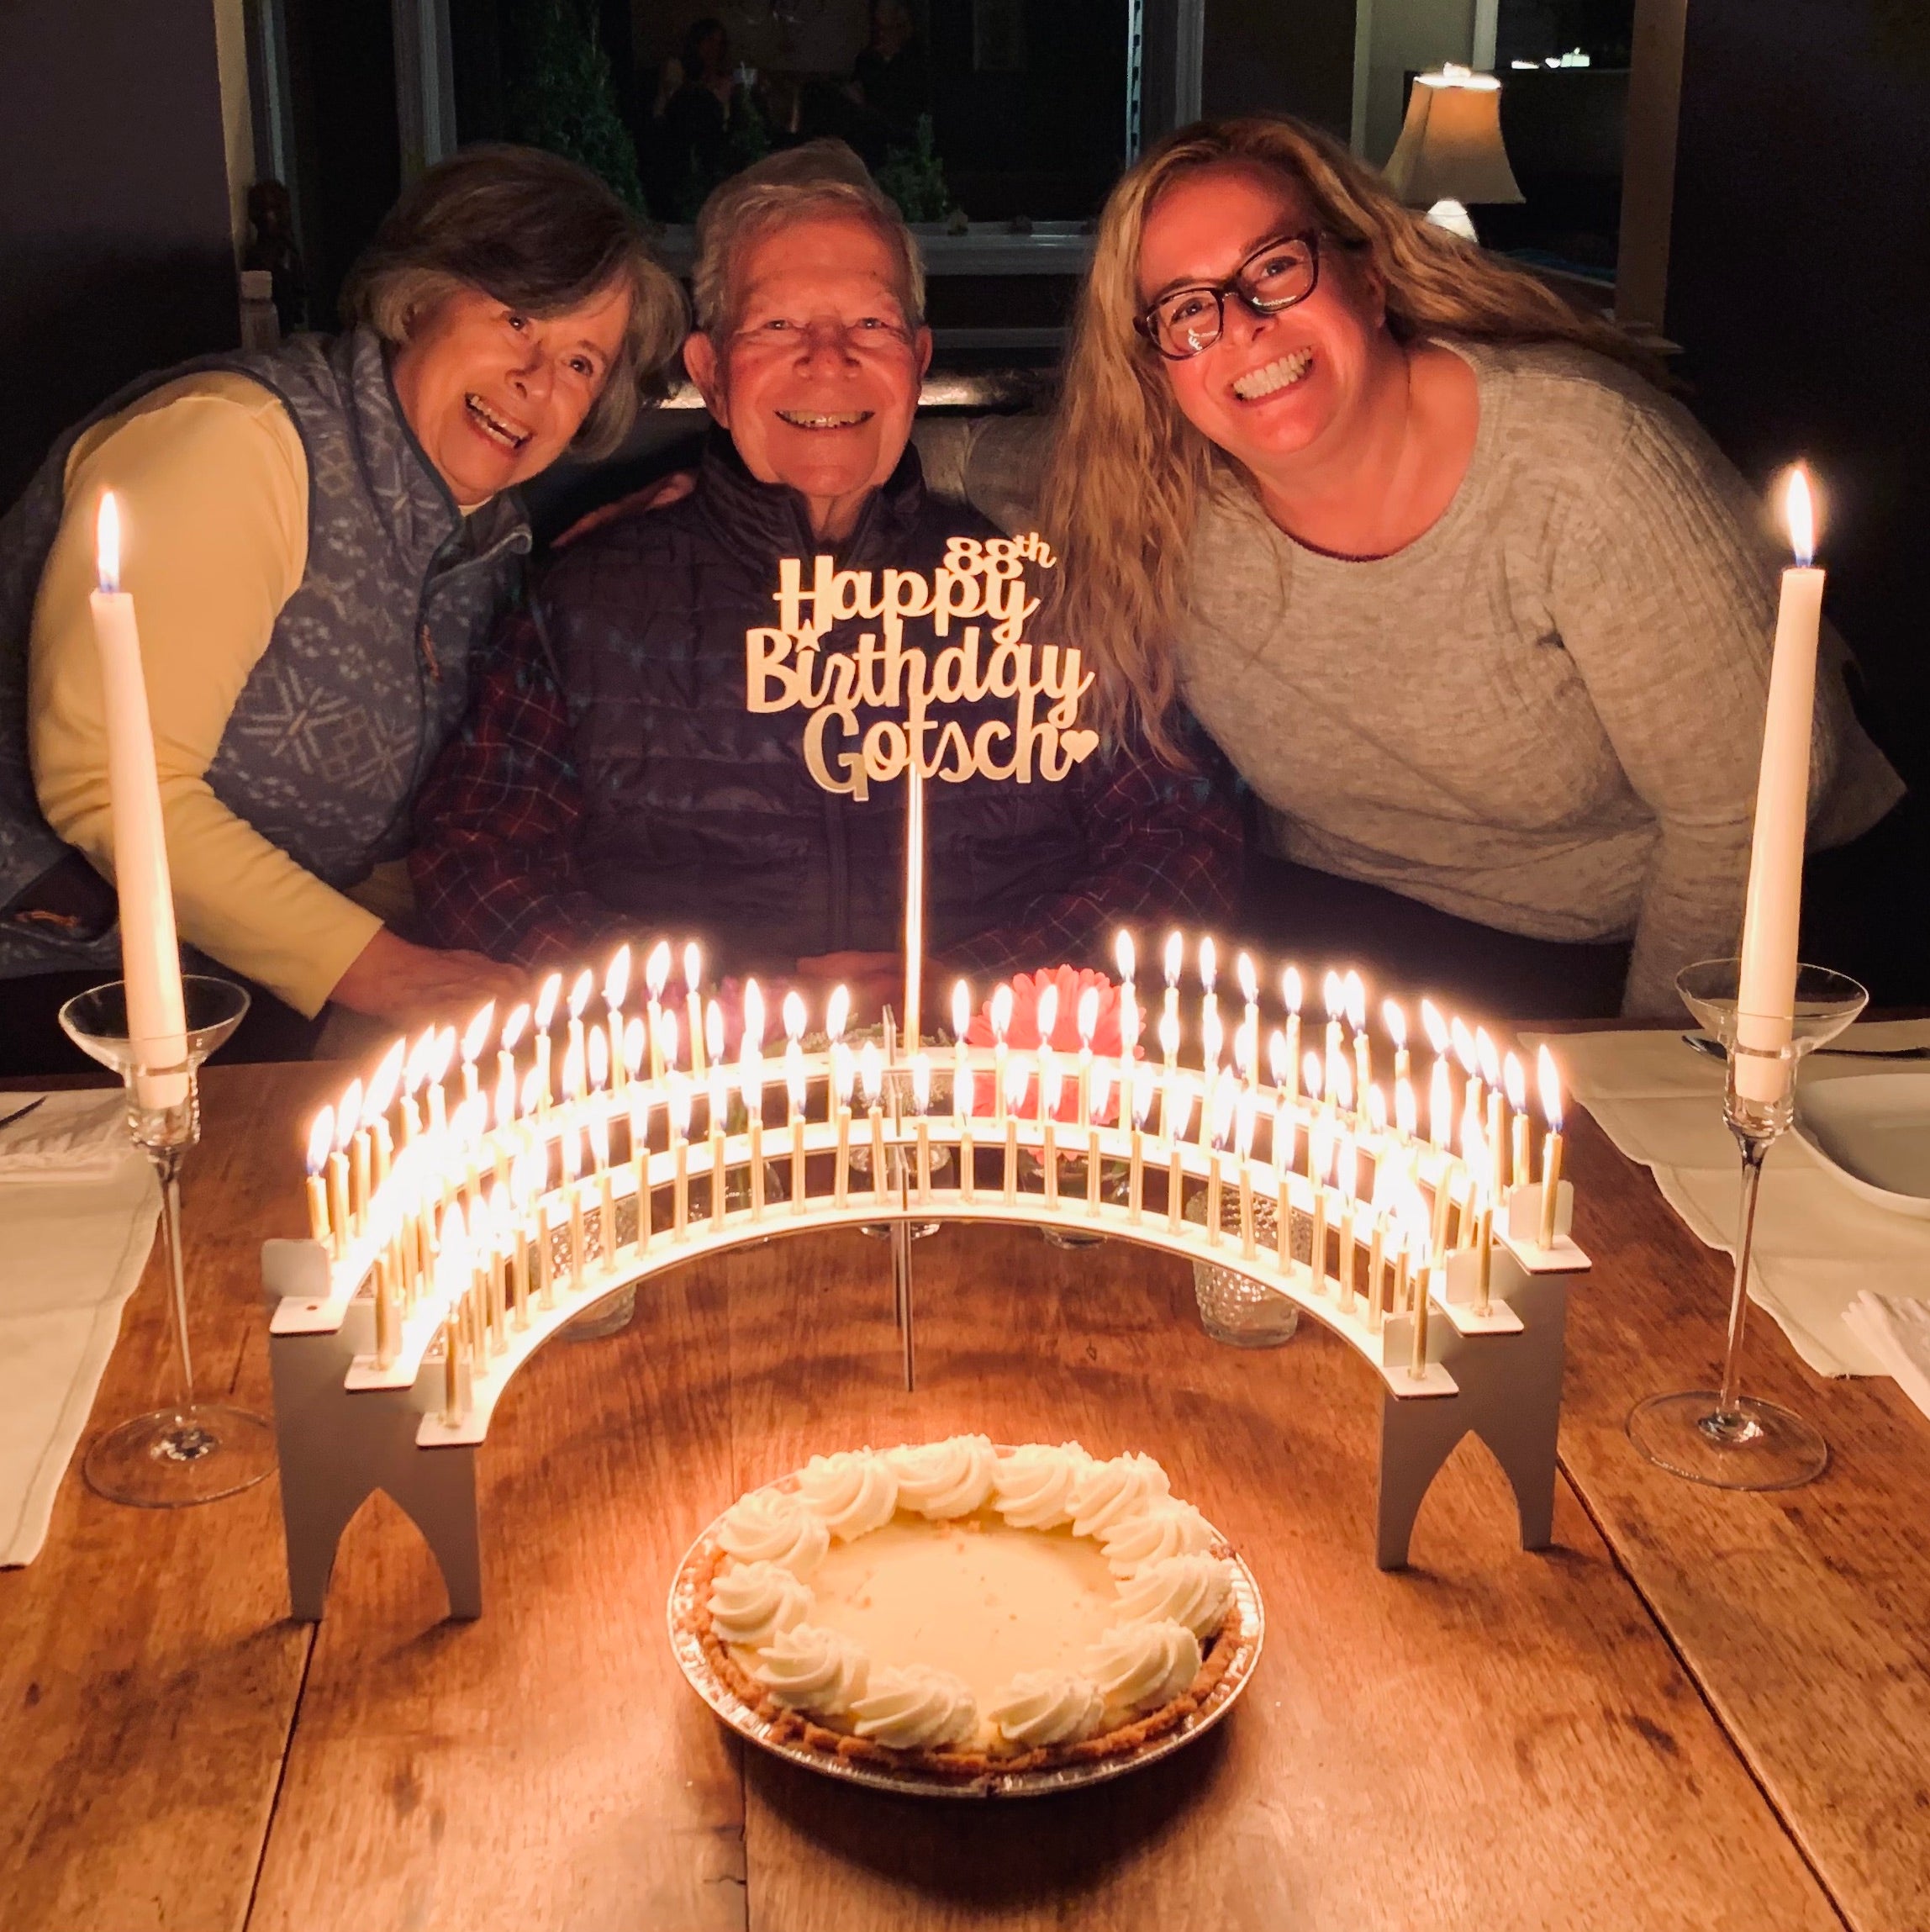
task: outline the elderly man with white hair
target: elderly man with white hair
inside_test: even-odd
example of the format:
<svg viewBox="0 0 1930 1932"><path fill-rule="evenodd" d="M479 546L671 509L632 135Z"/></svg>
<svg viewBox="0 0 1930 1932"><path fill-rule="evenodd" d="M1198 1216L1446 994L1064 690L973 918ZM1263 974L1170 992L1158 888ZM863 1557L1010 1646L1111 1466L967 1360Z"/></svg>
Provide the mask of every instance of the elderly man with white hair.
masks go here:
<svg viewBox="0 0 1930 1932"><path fill-rule="evenodd" d="M897 972L904 815L897 784L858 797L824 789L807 768L801 712L752 710L746 704L746 631L772 624L781 559L830 554L841 569L935 572L952 538L997 536L971 512L929 497L909 437L931 351L920 256L910 230L843 144L821 141L774 156L718 189L699 217L696 326L683 355L715 423L690 494L667 508L626 507L560 552L522 609L500 627L463 729L447 747L421 799L413 872L422 908L440 939L531 967L663 931L703 935L720 970L775 980L846 981L862 1005L876 1006ZM928 957L940 967L983 974L1103 958L1121 922L1216 921L1231 911L1240 861L1238 821L1210 770L1173 771L1132 745L1104 745L1059 783L1005 783L981 774L928 787ZM966 730L1011 712L1010 700L989 695L946 709ZM856 648L865 620L854 617L821 633L824 659Z"/></svg>

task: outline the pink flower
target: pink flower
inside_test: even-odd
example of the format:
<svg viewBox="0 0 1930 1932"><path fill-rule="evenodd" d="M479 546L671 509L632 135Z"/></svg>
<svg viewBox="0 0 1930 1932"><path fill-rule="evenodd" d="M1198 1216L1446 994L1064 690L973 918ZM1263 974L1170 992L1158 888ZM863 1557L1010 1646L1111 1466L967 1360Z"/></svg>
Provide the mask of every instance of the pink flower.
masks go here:
<svg viewBox="0 0 1930 1932"><path fill-rule="evenodd" d="M1121 1051L1121 1000L1119 986L1101 973L1062 964L1055 969L1015 975L1011 980L1012 1012L1005 1042L1010 1048L1031 1053L1041 1045L1038 1019L1040 998L1048 987L1057 990L1057 1007L1049 1044L1063 1055L1062 1096L1053 1115L1056 1120L1077 1122L1078 1113L1077 1055L1083 1043L1078 1022L1080 1000L1089 987L1099 991L1097 1011L1090 1045L1095 1056L1115 1062ZM995 1044L989 999L969 1022L967 1043L986 1048ZM975 1079L972 1111L976 1116L997 1111L991 1074ZM1030 1080L1017 1111L1029 1116L1037 1111L1036 1080ZM1117 1077L1099 1117L1105 1122L1116 1118L1118 1110Z"/></svg>

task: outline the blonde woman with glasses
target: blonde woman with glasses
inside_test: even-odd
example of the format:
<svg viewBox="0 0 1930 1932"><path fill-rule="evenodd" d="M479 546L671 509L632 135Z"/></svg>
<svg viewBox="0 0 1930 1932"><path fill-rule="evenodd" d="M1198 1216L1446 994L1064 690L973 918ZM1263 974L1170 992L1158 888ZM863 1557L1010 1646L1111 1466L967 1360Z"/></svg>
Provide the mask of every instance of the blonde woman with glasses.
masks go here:
<svg viewBox="0 0 1930 1932"><path fill-rule="evenodd" d="M1493 1008L1674 1015L1676 970L1734 944L1743 899L1778 561L1752 493L1684 411L1661 393L1627 340L1512 267L1419 220L1338 143L1289 120L1246 119L1179 130L1128 172L1106 203L1077 319L1057 422L984 422L920 432L931 479L1016 522L1036 488L1041 520L1063 554L1054 625L1100 662L1105 701L1165 744L1170 721L1189 708L1259 794L1270 855L1250 862L1247 921L1267 937L1365 957L1391 979L1462 981ZM1813 755L1812 849L1856 839L1896 805L1902 786L1853 716L1834 641L1819 693Z"/></svg>

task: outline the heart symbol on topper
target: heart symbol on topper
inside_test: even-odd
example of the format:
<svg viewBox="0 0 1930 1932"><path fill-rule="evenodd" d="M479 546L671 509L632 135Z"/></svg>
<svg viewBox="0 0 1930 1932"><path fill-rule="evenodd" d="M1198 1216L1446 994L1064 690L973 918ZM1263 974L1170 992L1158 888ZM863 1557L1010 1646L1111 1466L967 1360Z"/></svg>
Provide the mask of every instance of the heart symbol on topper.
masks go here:
<svg viewBox="0 0 1930 1932"><path fill-rule="evenodd" d="M1089 729L1069 729L1061 732L1059 741L1061 747L1074 763L1081 763L1096 749L1099 741L1098 732Z"/></svg>

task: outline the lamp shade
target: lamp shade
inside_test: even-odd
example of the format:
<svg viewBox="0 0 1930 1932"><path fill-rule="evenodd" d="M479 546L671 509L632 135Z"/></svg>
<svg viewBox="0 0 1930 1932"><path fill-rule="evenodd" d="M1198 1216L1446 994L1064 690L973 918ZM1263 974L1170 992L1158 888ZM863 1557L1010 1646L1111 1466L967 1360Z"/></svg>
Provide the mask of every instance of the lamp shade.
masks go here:
<svg viewBox="0 0 1930 1932"><path fill-rule="evenodd" d="M1439 72L1418 75L1411 93L1402 132L1384 172L1389 186L1406 206L1427 207L1443 199L1468 203L1520 203L1525 199L1509 165L1499 120L1500 82L1494 77L1449 65Z"/></svg>

